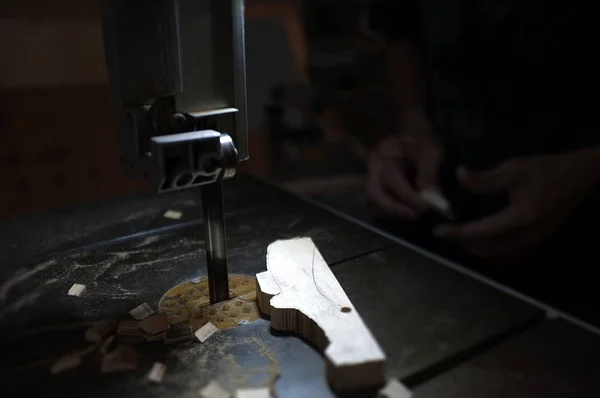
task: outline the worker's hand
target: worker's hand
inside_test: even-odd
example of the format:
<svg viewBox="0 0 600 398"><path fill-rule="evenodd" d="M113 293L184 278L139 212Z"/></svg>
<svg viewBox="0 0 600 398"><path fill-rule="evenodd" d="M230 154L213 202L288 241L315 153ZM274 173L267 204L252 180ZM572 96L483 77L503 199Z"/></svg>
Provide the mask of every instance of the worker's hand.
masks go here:
<svg viewBox="0 0 600 398"><path fill-rule="evenodd" d="M426 189L439 190L439 172L443 158L443 151L438 139L431 130L430 125L426 122L409 124L403 129L401 134L390 137L381 142L377 149L370 155L366 192L369 200L380 214L398 219L409 220L415 220L429 207L420 196L419 191Z"/></svg>
<svg viewBox="0 0 600 398"><path fill-rule="evenodd" d="M509 160L492 170L483 172L471 172L463 168L457 169L458 179L464 188L476 194L490 194L506 192L509 198L509 204L500 212L483 219L458 225L442 225L433 230L436 236L454 241L462 246L469 252L482 259L516 262L524 255L538 248L548 241L576 212L597 183L598 177L598 169L591 166L598 163L598 157L586 151L580 151L559 155L548 155L517 158Z"/></svg>

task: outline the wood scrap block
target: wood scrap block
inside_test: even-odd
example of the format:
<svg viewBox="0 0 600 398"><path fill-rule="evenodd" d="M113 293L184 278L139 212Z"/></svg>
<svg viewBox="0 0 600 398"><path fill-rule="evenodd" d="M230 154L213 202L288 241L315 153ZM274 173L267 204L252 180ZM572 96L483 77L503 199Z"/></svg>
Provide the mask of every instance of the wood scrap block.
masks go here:
<svg viewBox="0 0 600 398"><path fill-rule="evenodd" d="M165 373L166 369L166 365L162 363L156 362L155 362L146 377L147 379L148 380L154 383L161 383Z"/></svg>
<svg viewBox="0 0 600 398"><path fill-rule="evenodd" d="M175 210L167 210L163 215L164 218L166 218L174 220L179 220L181 219L183 214L181 211Z"/></svg>
<svg viewBox="0 0 600 398"><path fill-rule="evenodd" d="M156 335L165 331L169 329L170 325L168 319L167 314L163 313L157 313L149 316L139 322L138 327L145 332L151 335Z"/></svg>
<svg viewBox="0 0 600 398"><path fill-rule="evenodd" d="M191 327L181 327L173 328L173 327L167 330L164 335L164 340L165 344L173 344L181 342L186 342L193 341L194 335Z"/></svg>
<svg viewBox="0 0 600 398"><path fill-rule="evenodd" d="M133 348L126 346L120 346L103 357L101 368L101 373L109 373L134 370L137 369L139 355Z"/></svg>
<svg viewBox="0 0 600 398"><path fill-rule="evenodd" d="M129 319L123 319L118 322L117 329L117 334L130 332L139 329L138 324L139 326L139 322L135 320Z"/></svg>
<svg viewBox="0 0 600 398"><path fill-rule="evenodd" d="M202 398L231 398L231 394L228 393L216 380L212 380L204 387L198 392Z"/></svg>
<svg viewBox="0 0 600 398"><path fill-rule="evenodd" d="M215 325L210 322L208 322L194 333L195 337L202 343L206 341L214 334L219 330Z"/></svg>
<svg viewBox="0 0 600 398"><path fill-rule="evenodd" d="M86 288L86 286L81 284L73 284L71 288L69 289L68 294L70 296L80 297Z"/></svg>
<svg viewBox="0 0 600 398"><path fill-rule="evenodd" d="M235 398L270 398L270 392L269 388L263 387L257 388L251 388L239 389L236 391Z"/></svg>
<svg viewBox="0 0 600 398"><path fill-rule="evenodd" d="M429 204L430 207L438 213L449 219L453 219L454 217L452 207L450 203L440 192L431 190L425 190L420 193L422 199Z"/></svg>
<svg viewBox="0 0 600 398"><path fill-rule="evenodd" d="M379 391L378 398L412 398L413 395L411 391L407 389L404 385L397 380L392 378L383 389Z"/></svg>
<svg viewBox="0 0 600 398"><path fill-rule="evenodd" d="M271 327L276 330L294 332L309 341L324 353L327 366L326 370L327 378L332 388L337 391L373 388L385 384L385 355L310 238L293 239L277 241L269 245L267 255L267 271L257 275L259 304L263 313L270 314Z"/></svg>
<svg viewBox="0 0 600 398"><path fill-rule="evenodd" d="M105 337L109 335L115 331L117 327L117 322L110 320L105 320L98 323L89 329L85 333L85 339L88 341L97 343L105 339Z"/></svg>
<svg viewBox="0 0 600 398"><path fill-rule="evenodd" d="M119 321L117 328L117 337L118 341L125 343L132 344L136 344L145 342L145 336L143 331L139 329L139 322L135 320L129 319Z"/></svg>
<svg viewBox="0 0 600 398"><path fill-rule="evenodd" d="M134 319L138 320L142 320L151 315L155 313L154 309L148 304L146 303L142 303L142 304L135 308L128 312Z"/></svg>

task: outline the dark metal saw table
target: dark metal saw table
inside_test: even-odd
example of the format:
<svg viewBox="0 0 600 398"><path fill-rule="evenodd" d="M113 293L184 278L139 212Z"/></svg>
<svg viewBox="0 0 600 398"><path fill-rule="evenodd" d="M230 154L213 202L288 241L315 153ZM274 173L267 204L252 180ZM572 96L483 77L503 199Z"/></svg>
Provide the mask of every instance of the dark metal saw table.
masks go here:
<svg viewBox="0 0 600 398"><path fill-rule="evenodd" d="M270 333L268 320L261 320L216 334L207 344L183 343L176 345L148 344L141 348L142 358L138 371L107 375L82 367L54 377L47 370L56 358L86 345L82 333L94 320L118 318L143 301L155 306L163 294L176 284L205 275L201 211L198 191L184 191L162 196L136 196L73 209L64 212L14 219L0 224L2 239L0 246L0 396L87 397L198 397L198 390L214 377L231 390L241 383L260 385L274 369L281 375L273 388L278 397L332 397L325 381L324 364L318 353L298 338ZM600 397L600 337L561 320L547 320L544 311L468 277L383 236L334 215L253 178L242 175L225 184L230 268L231 273L253 275L265 269L266 246L274 240L310 235L388 356L388 374L405 382L419 398L482 397ZM167 373L161 385L148 384L143 376L157 358L167 363ZM65 295L73 283L86 284L87 290L80 299ZM170 208L184 212L181 220L168 220L161 215Z"/></svg>

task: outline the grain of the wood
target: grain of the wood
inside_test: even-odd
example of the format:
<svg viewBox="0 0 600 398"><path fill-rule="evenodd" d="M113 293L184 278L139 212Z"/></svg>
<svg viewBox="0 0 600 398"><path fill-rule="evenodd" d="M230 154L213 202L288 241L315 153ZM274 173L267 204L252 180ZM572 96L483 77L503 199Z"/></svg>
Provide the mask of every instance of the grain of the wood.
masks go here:
<svg viewBox="0 0 600 398"><path fill-rule="evenodd" d="M183 214L181 211L173 210L167 210L163 215L164 218L175 220L179 220L182 218Z"/></svg>
<svg viewBox="0 0 600 398"><path fill-rule="evenodd" d="M80 297L84 291L86 287L85 285L79 284L75 284L69 289L68 294L70 296Z"/></svg>
<svg viewBox="0 0 600 398"><path fill-rule="evenodd" d="M150 382L157 383L161 383L165 373L166 369L166 365L162 363L156 362L155 362L146 377Z"/></svg>
<svg viewBox="0 0 600 398"><path fill-rule="evenodd" d="M251 388L239 389L236 391L235 398L270 398L270 390L264 386L259 388Z"/></svg>
<svg viewBox="0 0 600 398"><path fill-rule="evenodd" d="M257 294L257 298L261 312L266 315L270 317L270 302L273 297L281 292L279 288L270 271L266 271L256 275L257 292L261 291L260 294Z"/></svg>
<svg viewBox="0 0 600 398"><path fill-rule="evenodd" d="M148 304L144 302L144 303L135 308L128 312L134 319L138 320L142 320L151 315L155 313L154 309Z"/></svg>
<svg viewBox="0 0 600 398"><path fill-rule="evenodd" d="M383 398L412 398L413 395L411 391L406 388L402 383L395 379L391 379L382 390L379 391L378 397Z"/></svg>
<svg viewBox="0 0 600 398"><path fill-rule="evenodd" d="M98 323L89 329L85 333L85 340L96 343L102 341L105 337L109 335L115 331L117 327L117 322L110 320L105 320Z"/></svg>
<svg viewBox="0 0 600 398"><path fill-rule="evenodd" d="M139 322L138 326L142 330L150 335L154 335L165 332L170 326L168 319L167 314L161 313L153 314Z"/></svg>
<svg viewBox="0 0 600 398"><path fill-rule="evenodd" d="M272 329L295 332L309 341L324 353L327 365L327 379L334 390L341 391L376 387L385 384L385 355L310 238L300 238L288 240L280 240L269 245L267 253L267 273L257 274L257 288L261 313L270 314Z"/></svg>
<svg viewBox="0 0 600 398"><path fill-rule="evenodd" d="M211 380L208 384L199 391L199 393L202 398L230 398L231 394L226 391L216 380Z"/></svg>
<svg viewBox="0 0 600 398"><path fill-rule="evenodd" d="M206 341L214 334L219 330L215 325L210 322L209 322L203 326L194 333L194 334L198 340L202 343Z"/></svg>

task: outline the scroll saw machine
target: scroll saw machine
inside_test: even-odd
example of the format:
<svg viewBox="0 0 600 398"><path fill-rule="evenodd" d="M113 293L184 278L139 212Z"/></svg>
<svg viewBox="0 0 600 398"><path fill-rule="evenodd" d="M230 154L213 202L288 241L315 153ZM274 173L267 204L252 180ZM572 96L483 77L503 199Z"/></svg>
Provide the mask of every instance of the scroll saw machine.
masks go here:
<svg viewBox="0 0 600 398"><path fill-rule="evenodd" d="M234 176L237 162L248 159L248 139L246 123L246 102L244 20L244 0L103 0L102 19L106 57L115 111L122 165L126 171L136 177L145 179L154 191L161 193L201 186L204 221L206 234L207 271L211 304L229 299L226 236L223 205L223 181Z"/></svg>

